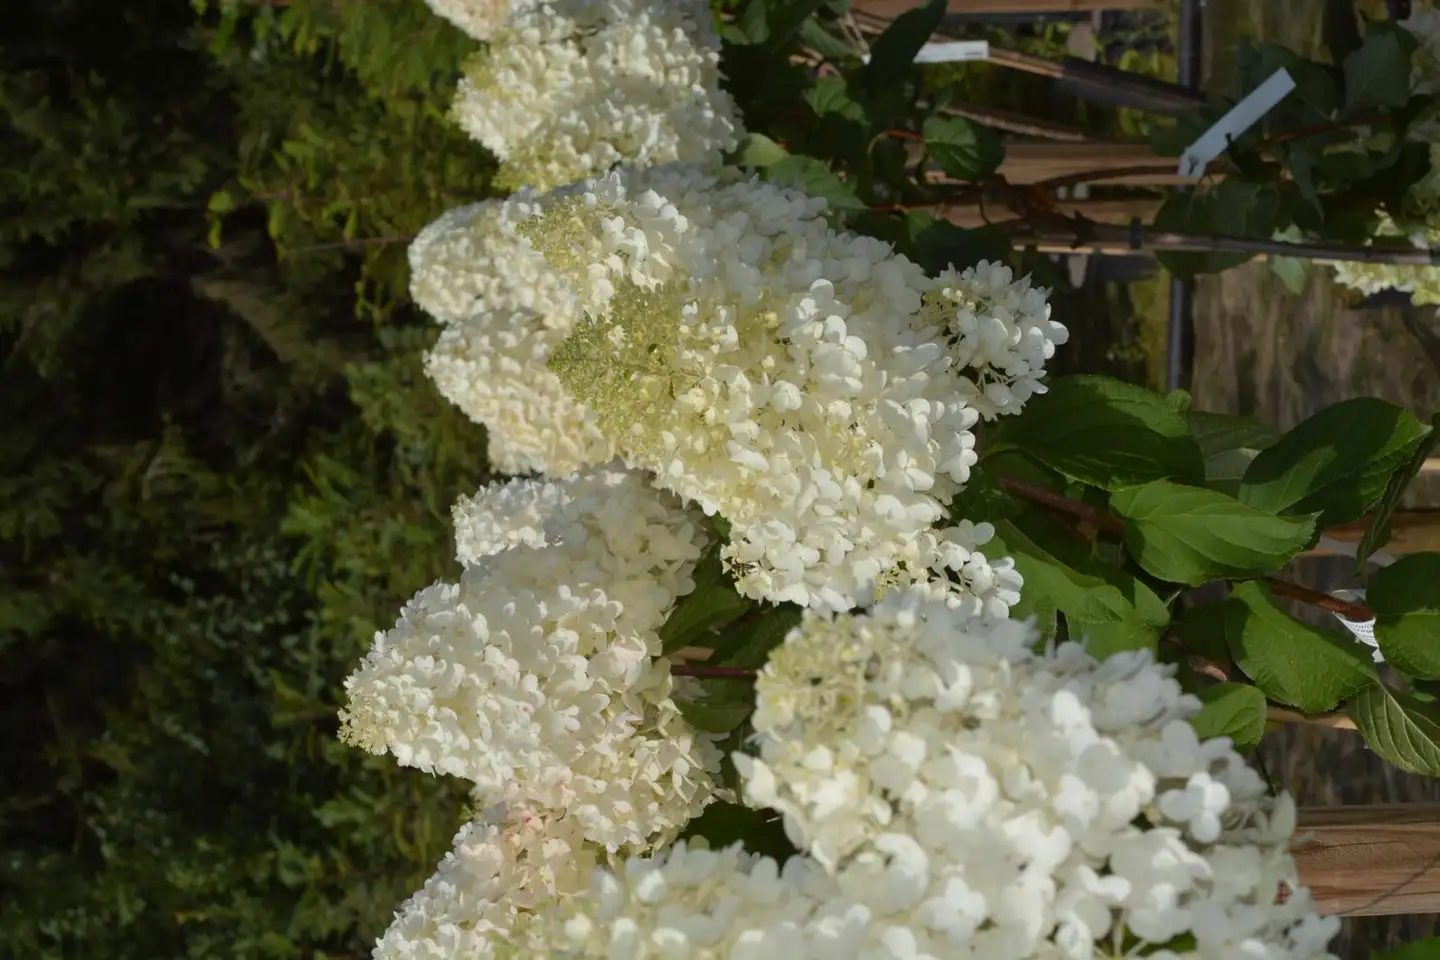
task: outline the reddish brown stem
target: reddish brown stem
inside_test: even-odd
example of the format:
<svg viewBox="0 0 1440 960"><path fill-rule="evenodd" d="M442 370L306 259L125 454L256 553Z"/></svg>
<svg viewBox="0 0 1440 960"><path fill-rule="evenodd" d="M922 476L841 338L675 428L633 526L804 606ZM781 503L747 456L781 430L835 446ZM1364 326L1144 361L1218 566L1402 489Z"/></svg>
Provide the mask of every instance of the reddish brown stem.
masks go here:
<svg viewBox="0 0 1440 960"><path fill-rule="evenodd" d="M1347 620L1365 622L1375 619L1375 613L1366 605L1343 600L1309 588L1272 577L1264 580L1275 594L1288 597L1342 616Z"/></svg>
<svg viewBox="0 0 1440 960"><path fill-rule="evenodd" d="M687 663L676 663L671 665L671 673L675 676L687 676L701 678L755 679L756 671L750 669L734 667L709 666Z"/></svg>

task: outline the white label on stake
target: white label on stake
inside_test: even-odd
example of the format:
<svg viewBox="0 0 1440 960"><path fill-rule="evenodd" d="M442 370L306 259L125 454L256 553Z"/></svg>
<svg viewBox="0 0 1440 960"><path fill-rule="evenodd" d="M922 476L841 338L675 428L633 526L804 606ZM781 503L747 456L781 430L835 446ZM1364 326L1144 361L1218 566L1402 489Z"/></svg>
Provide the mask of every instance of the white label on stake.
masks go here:
<svg viewBox="0 0 1440 960"><path fill-rule="evenodd" d="M919 64L927 64L981 60L987 59L989 55L989 47L987 41L956 41L926 44L917 53L913 62ZM870 59L870 55L866 53L861 59L867 63Z"/></svg>
<svg viewBox="0 0 1440 960"><path fill-rule="evenodd" d="M1284 99L1295 87L1295 82L1286 70L1281 68L1254 90L1203 134L1180 156L1178 175L1188 178L1200 178L1208 164L1227 148L1230 142L1241 135Z"/></svg>

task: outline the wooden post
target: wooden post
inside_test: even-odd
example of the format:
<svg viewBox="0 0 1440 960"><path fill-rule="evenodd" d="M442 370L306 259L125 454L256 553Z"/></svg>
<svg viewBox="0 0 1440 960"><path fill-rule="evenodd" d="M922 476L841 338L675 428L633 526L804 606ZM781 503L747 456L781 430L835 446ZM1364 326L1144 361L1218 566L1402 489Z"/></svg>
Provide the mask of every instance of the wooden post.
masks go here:
<svg viewBox="0 0 1440 960"><path fill-rule="evenodd" d="M1115 141L1065 142L1007 142L1004 162L999 172L1011 184L1031 184L1056 178L1109 170L1118 171L1114 177L1097 176L1091 183L1142 186L1170 185L1195 183L1194 178L1180 177L1175 159L1158 156L1144 143ZM912 155L917 156L924 149L920 143L914 143L910 145ZM1125 172L1136 168L1151 168L1143 173Z"/></svg>
<svg viewBox="0 0 1440 960"><path fill-rule="evenodd" d="M1399 511L1391 517L1391 535L1389 541L1381 548L1392 554L1397 555L1431 551L1440 552L1440 510L1418 510L1414 511ZM1354 543L1361 539L1368 523L1368 518L1326 530L1326 535L1338 541ZM1422 474L1440 471L1440 458L1431 458L1422 469ZM1326 552L1318 549L1311 553L1322 554Z"/></svg>
<svg viewBox="0 0 1440 960"><path fill-rule="evenodd" d="M1111 199L1064 200L1056 202L1056 211L1067 216L1082 216L1098 222L1125 224L1136 218L1147 221L1153 218L1162 202L1160 196ZM968 228L984 226L987 222L977 207L955 207L945 209L941 215L947 221ZM1011 220L1009 212L1001 208L997 210L987 210L991 223L1001 224Z"/></svg>
<svg viewBox="0 0 1440 960"><path fill-rule="evenodd" d="M1360 916L1440 913L1440 804L1417 803L1301 808L1297 835L1312 834L1312 840L1293 849L1301 881L1310 889L1322 914Z"/></svg>
<svg viewBox="0 0 1440 960"><path fill-rule="evenodd" d="M947 11L953 15L978 14L1033 14L1089 12L1111 10L1159 9L1162 0L948 0ZM920 4L920 0L854 0L853 12L866 14L877 18L892 19Z"/></svg>

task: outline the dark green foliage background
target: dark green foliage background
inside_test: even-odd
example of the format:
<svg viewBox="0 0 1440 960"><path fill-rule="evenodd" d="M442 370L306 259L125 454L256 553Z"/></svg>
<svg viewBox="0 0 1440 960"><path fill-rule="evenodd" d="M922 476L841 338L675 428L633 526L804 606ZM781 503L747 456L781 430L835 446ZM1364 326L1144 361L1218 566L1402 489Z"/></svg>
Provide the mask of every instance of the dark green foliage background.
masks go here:
<svg viewBox="0 0 1440 960"><path fill-rule="evenodd" d="M416 0L361 4L248 4L223 11L166 0L15 0L0 13L0 359L0 742L0 955L19 957L360 957L448 847L465 799L458 787L335 742L340 682L409 594L452 568L448 505L486 480L483 434L445 403L422 376L419 357L434 334L405 300L405 239L445 208L486 194L490 159L441 121L457 67L472 45Z"/></svg>

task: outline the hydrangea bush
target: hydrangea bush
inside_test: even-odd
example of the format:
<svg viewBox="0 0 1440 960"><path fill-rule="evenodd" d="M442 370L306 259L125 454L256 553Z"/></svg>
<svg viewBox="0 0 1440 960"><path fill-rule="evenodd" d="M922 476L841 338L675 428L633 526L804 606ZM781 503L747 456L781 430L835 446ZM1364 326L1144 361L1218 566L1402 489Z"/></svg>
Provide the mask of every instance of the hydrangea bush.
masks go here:
<svg viewBox="0 0 1440 960"><path fill-rule="evenodd" d="M1435 427L1376 399L1339 403L1279 437L1247 419L1192 411L1183 392L1167 396L1098 376L1047 377L1045 365L1067 338L1040 288L945 221L882 199L933 195L926 158L958 182L986 182L1004 155L999 138L923 99L912 60L944 11L940 0L899 17L863 61L827 28L822 5L749 3L715 29L704 9L686 4L535 2L434 7L488 44L462 84L455 117L505 163L514 195L452 209L411 244L412 298L442 326L426 368L441 392L486 429L493 464L521 478L489 484L453 508L459 578L420 591L347 682L344 739L470 786L475 810L430 882L401 907L376 957L853 958L1324 960L1339 920L1319 917L1289 855L1297 811L1245 762L1276 707L1307 715L1345 709L1375 750L1403 769L1440 775L1433 643L1440 554L1409 556L1370 580L1377 642L1406 682L1382 682L1370 657L1345 636L1294 620L1275 598L1321 599L1272 575L1331 525L1371 517L1359 561L1385 541L1387 518L1434 441ZM800 77L788 61L801 43L838 65L828 76ZM1186 605L1183 590L1222 579L1234 586L1219 603ZM925 143L920 165L894 164L905 138ZM736 148L741 113L766 125ZM762 65L774 83L759 97L753 80Z"/></svg>

